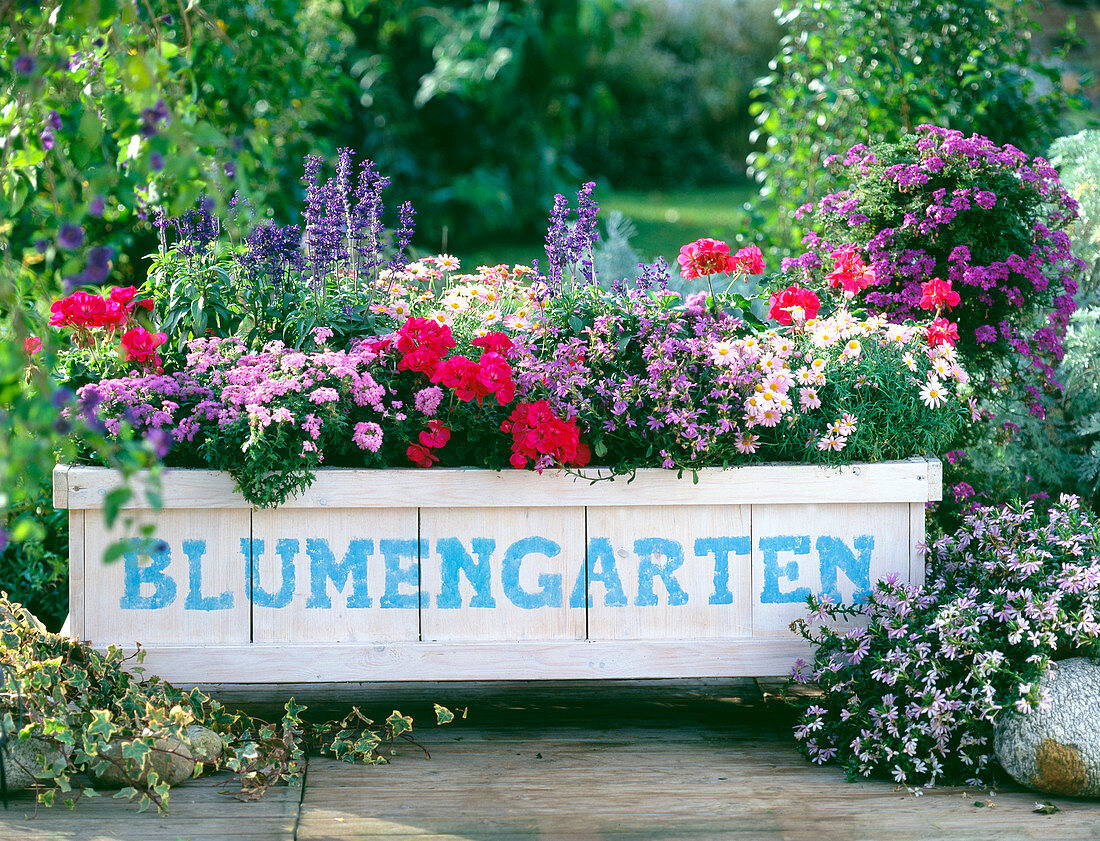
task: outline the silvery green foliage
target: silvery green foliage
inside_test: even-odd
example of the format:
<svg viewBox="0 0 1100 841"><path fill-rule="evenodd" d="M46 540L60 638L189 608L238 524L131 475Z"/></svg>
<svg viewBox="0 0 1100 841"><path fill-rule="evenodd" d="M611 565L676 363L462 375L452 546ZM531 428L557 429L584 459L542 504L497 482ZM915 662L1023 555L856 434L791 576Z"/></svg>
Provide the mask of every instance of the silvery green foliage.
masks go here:
<svg viewBox="0 0 1100 841"><path fill-rule="evenodd" d="M1059 169L1062 182L1079 204L1079 219L1074 230L1074 248L1077 255L1089 265L1090 269L1081 288L1079 303L1083 306L1099 303L1100 289L1100 130L1086 130L1073 135L1059 138L1052 145L1049 152L1051 163Z"/></svg>
<svg viewBox="0 0 1100 841"><path fill-rule="evenodd" d="M595 245L593 257L596 275L602 287L609 289L613 282L636 278L641 258L629 242L638 233L632 221L617 210L610 213L604 224L605 236Z"/></svg>

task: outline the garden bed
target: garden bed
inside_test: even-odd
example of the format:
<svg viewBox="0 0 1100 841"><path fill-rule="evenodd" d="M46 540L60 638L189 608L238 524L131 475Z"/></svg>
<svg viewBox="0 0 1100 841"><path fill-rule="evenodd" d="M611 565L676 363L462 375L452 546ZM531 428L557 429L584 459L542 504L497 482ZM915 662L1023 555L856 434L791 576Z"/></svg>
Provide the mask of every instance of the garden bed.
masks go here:
<svg viewBox="0 0 1100 841"><path fill-rule="evenodd" d="M299 682L699 677L784 675L809 649L788 630L811 591L850 600L889 574L913 583L924 581L924 504L941 497L941 465L936 459L917 459L850 466L762 465L684 473L653 469L595 484L569 473L457 469L320 469L313 484L277 509L255 509L237 492L228 473L205 470L168 470L161 479L162 511L149 511L144 494L135 494L118 526L106 529L98 510L120 479L111 469L61 465L54 472L54 503L70 511L70 632L99 646L143 644L146 669L174 682ZM154 537L109 565L101 561L108 546L125 534L123 520L155 523Z"/></svg>

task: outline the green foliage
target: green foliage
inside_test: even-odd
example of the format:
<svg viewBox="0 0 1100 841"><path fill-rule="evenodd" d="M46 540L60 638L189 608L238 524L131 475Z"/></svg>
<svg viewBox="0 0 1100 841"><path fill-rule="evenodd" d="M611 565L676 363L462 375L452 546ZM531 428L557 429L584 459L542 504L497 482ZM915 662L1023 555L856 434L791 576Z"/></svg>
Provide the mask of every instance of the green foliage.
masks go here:
<svg viewBox="0 0 1100 841"><path fill-rule="evenodd" d="M581 179L568 139L576 134L582 113L598 112L607 91L591 83L592 67L615 40L617 28L634 17L624 0L552 0L540 3L518 0L475 2L448 0L426 9L414 0L386 0L365 5L351 23L361 57L351 68L361 84L357 107L347 109L347 120L336 132L339 142L369 156L417 206L423 240L450 250L467 249L474 243L536 231L547 214L546 198Z"/></svg>
<svg viewBox="0 0 1100 841"><path fill-rule="evenodd" d="M38 800L45 805L52 803L58 793L96 794L80 774L116 766L124 782L118 796L139 800L143 809L153 805L166 812L170 795L168 785L137 771L143 758L176 750L176 743L188 744L187 727L195 723L211 729L223 739L225 750L216 763L195 770L233 770L241 798L256 798L278 783L300 783L308 750L351 762L374 764L386 762L397 739L411 743L412 719L395 711L379 725L355 709L341 720L315 724L303 719L304 706L288 701L281 721L269 722L230 710L197 689L186 692L154 677L143 678L139 651L134 661L112 645L104 654L81 642L49 633L25 608L0 594L0 641L3 645L5 670L0 687L0 733L20 741L33 740L44 749L44 766L27 769L39 780ZM454 713L436 705L437 723L453 722ZM105 752L107 744L121 745L121 755Z"/></svg>
<svg viewBox="0 0 1100 841"><path fill-rule="evenodd" d="M1060 138L1053 143L1049 151L1050 162L1058 168L1063 183L1069 193L1079 204L1079 216L1072 233L1075 253L1089 268L1081 285L1078 301L1083 307L1100 303L1100 130L1089 130L1070 136Z"/></svg>
<svg viewBox="0 0 1100 841"><path fill-rule="evenodd" d="M33 540L17 534L0 553L0 592L8 593L12 599L22 603L52 631L58 631L68 614L68 511L61 509L53 509L51 490L48 486L16 505L10 506L7 513L9 530L16 531L19 523L35 523L42 527Z"/></svg>
<svg viewBox="0 0 1100 841"><path fill-rule="evenodd" d="M749 156L750 171L761 184L761 198L778 209L777 228L769 233L790 248L801 235L793 218L794 209L829 192L834 185L824 167L825 159L858 143L897 141L905 133L924 123L986 136L999 144L1011 143L1032 154L1042 151L1054 136L1067 99L1056 69L1041 64L1030 52L1029 37L1037 4L1029 0L953 0L941 3L911 3L898 0L841 0L827 3L814 0L782 0L776 14L786 31L769 75L760 80L753 111L764 149ZM1048 82L1049 92L1042 94L1036 80Z"/></svg>
<svg viewBox="0 0 1100 841"><path fill-rule="evenodd" d="M1095 509L1100 511L1100 306L1078 311L1073 317L1065 342L1066 354L1055 375L1062 385L1061 391L1043 397L1041 414L1035 415L1019 402L1002 403L981 430L982 436L965 450L950 454L954 463L946 473L948 484L944 502L936 516L946 525L954 521L960 509L976 502L989 503L1002 496L1005 487L1022 496L1043 499L1057 498L1058 494L1069 493L1079 496Z"/></svg>
<svg viewBox="0 0 1100 841"><path fill-rule="evenodd" d="M586 172L609 179L616 187L682 189L687 185L713 185L742 178L752 122L748 110L753 79L763 74L778 44L779 32L773 16L774 0L698 0L689 4L668 0L636 0L625 13L611 19L615 37L606 52L593 59L586 75L593 94L578 117L575 136L568 141L572 156Z"/></svg>

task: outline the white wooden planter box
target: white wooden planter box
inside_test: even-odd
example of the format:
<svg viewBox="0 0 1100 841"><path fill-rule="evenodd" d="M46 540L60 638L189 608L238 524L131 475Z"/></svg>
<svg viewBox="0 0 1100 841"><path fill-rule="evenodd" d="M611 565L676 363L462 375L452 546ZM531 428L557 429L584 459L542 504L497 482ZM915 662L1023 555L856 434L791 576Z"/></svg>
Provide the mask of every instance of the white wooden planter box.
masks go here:
<svg viewBox="0 0 1100 841"><path fill-rule="evenodd" d="M849 601L886 574L922 582L925 503L941 498L941 465L936 459L914 459L833 469L799 464L700 470L697 483L664 470L640 470L634 480L587 482L572 475L471 469L393 470L324 469L303 495L275 510L254 510L234 489L228 473L200 470L167 470L162 479L163 510L154 514L138 493L127 512L132 523L153 520L158 541L105 565L103 551L126 531L122 524L106 530L99 509L120 478L108 469L61 465L54 471L54 505L70 509L70 633L100 646L146 647L145 669L177 683L715 677L783 675L809 649L787 626L805 613L804 597L821 591Z"/></svg>

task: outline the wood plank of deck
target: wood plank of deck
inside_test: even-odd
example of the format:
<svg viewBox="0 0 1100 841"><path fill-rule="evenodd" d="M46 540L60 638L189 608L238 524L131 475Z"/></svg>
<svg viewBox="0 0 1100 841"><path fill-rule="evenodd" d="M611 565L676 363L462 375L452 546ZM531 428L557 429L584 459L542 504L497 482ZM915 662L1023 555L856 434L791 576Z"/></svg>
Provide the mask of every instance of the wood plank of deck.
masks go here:
<svg viewBox="0 0 1100 841"><path fill-rule="evenodd" d="M200 841L292 841L301 793L301 788L282 787L272 789L259 801L243 802L222 793L218 781L227 779L230 775L222 774L188 781L171 789L168 815L158 815L154 808L139 815L136 804L106 796L92 798L82 797L71 810L60 802L51 808L39 808L36 817L34 796L23 791L11 797L7 811L0 809L0 841L177 841L183 839Z"/></svg>
<svg viewBox="0 0 1100 841"><path fill-rule="evenodd" d="M297 841L372 839L446 841L550 839L630 841L636 839L782 838L786 841L961 839L1080 839L1100 837L1100 806L1058 799L1059 814L1034 815L1035 793L1005 790L993 797L994 807L974 807L975 800L990 801L989 793L958 789L938 790L918 798L887 782L846 783L839 769L813 767L797 753L782 714L761 703L762 695L730 682L711 681L701 686L584 686L508 688L494 696L492 688L468 687L472 718L451 727L418 729L418 738L431 752L431 760L408 748L368 779L361 769L331 760L312 759L302 806ZM403 712L417 712L414 698L406 697Z"/></svg>
<svg viewBox="0 0 1100 841"><path fill-rule="evenodd" d="M388 766L364 767L313 757L303 789L278 787L258 802L242 803L220 794L208 779L193 780L173 790L171 815L137 814L135 805L109 799L82 800L73 812L58 806L26 821L34 802L21 794L0 817L0 841L254 841L383 841L518 841L522 839L567 839L571 841L700 841L704 839L782 839L786 841L912 841L940 838L962 841L1100 838L1100 803L1051 798L1061 811L1048 817L1031 811L1044 796L1009 788L996 793L940 789L916 798L888 782L846 783L839 769L814 767L798 755L790 735L789 714L771 700L775 685L739 680L606 683L297 686L235 692L231 686L214 691L227 701L245 702L249 712L274 712L291 693L314 704L313 715L339 715L355 702L377 721L396 707L417 717L416 738L432 752L429 760L413 746L404 746ZM432 727L431 704L436 701L470 708L469 719L444 728Z"/></svg>

